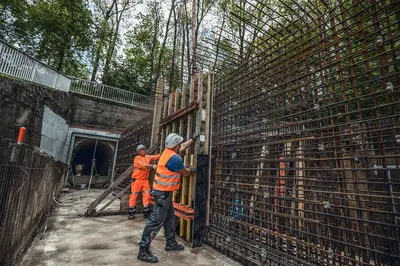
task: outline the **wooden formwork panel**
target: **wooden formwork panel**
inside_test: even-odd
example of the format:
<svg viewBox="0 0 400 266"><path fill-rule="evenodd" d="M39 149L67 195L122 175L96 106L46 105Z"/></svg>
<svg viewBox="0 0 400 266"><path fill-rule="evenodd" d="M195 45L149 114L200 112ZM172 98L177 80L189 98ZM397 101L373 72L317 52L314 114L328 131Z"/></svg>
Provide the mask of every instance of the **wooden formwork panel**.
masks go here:
<svg viewBox="0 0 400 266"><path fill-rule="evenodd" d="M188 150L182 155L185 165L192 165L197 168L196 175L182 177L180 189L173 194L173 201L181 206L185 206L187 212L182 212L175 208L177 216L179 217L178 235L195 246L200 246L204 237L207 218L208 184L208 176L209 172L208 161L209 141L209 120L211 109L208 108L211 99L213 74L195 73L190 86L183 86L183 91L172 91L168 95L164 95L162 102L162 112L161 117L155 119L160 121L159 125L159 138L162 152L165 148L164 144L166 136L171 133L176 133L182 136L185 140L189 140L196 134L200 136ZM164 89L161 85L157 94L161 94Z"/></svg>

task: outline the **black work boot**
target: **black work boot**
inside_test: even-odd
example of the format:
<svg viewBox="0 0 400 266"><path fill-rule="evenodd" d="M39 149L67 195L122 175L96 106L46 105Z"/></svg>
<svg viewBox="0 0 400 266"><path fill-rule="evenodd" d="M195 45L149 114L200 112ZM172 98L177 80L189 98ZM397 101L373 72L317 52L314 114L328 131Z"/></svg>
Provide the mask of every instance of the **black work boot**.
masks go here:
<svg viewBox="0 0 400 266"><path fill-rule="evenodd" d="M158 257L152 254L149 246L145 246L147 247L140 247L139 253L137 257L137 259L145 262L153 263L157 263L158 261Z"/></svg>
<svg viewBox="0 0 400 266"><path fill-rule="evenodd" d="M178 243L175 238L169 238L171 239L167 239L165 249L165 251L171 251L184 250L184 246L183 245Z"/></svg>
<svg viewBox="0 0 400 266"><path fill-rule="evenodd" d="M131 208L129 208L129 215L128 219L134 219L135 211L135 209Z"/></svg>

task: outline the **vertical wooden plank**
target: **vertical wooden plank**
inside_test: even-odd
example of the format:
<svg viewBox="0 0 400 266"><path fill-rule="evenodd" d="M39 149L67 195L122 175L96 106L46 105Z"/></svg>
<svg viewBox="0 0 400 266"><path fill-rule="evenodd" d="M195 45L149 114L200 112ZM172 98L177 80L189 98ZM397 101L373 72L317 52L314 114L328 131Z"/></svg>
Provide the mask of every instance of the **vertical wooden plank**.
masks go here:
<svg viewBox="0 0 400 266"><path fill-rule="evenodd" d="M186 204L187 187L187 183L188 177L184 176L182 176L181 194L180 204ZM182 218L180 218L180 232L179 234L182 238L185 233L186 224L184 219ZM187 161L187 156L184 156L184 162L186 165Z"/></svg>
<svg viewBox="0 0 400 266"><path fill-rule="evenodd" d="M193 88L195 84L196 86L196 80L197 82L197 97L198 109L196 110L195 123L195 131L194 133L198 135L200 134L202 119L202 105L203 83L203 76L202 72L198 72L193 79ZM192 154L191 161L191 165L195 166L196 168L197 164L197 156L199 152L200 146L200 138L197 138L197 139L194 146L194 153ZM191 201L192 203L192 198L191 198L194 193L193 189L194 191L196 180L196 175L192 175L188 178L190 178L189 187L189 205L192 206ZM190 222L188 222L187 230L188 236L187 234L187 239L189 238L190 240Z"/></svg>
<svg viewBox="0 0 400 266"><path fill-rule="evenodd" d="M173 107L173 111L174 115L176 113L178 109L179 99L180 93L176 91L175 92L175 96L173 102L174 100ZM177 124L178 122L176 121L175 120L172 124L172 132L177 133L176 131L177 129ZM180 117L179 121L182 119Z"/></svg>
<svg viewBox="0 0 400 266"><path fill-rule="evenodd" d="M173 102L174 98L173 100L173 94L172 92L169 96L168 105L168 109L167 116L170 116L172 114Z"/></svg>
<svg viewBox="0 0 400 266"><path fill-rule="evenodd" d="M187 120L186 137L187 140L191 138L192 134L192 128L193 116L191 112L188 116ZM189 99L188 104L192 103L193 101L194 90L195 82L195 78L193 78L190 85L189 90ZM185 226L186 240L190 242L190 225L191 225L190 221L187 221ZM190 188L191 190L192 184L191 185L192 180L191 175L190 177L183 177L187 180L189 189L189 194L191 193ZM191 202L192 201L188 198L186 202L188 202L186 204L190 206ZM189 148L186 152L187 156L185 157L187 157L191 148ZM182 197L187 197L187 192L186 195L182 195ZM184 162L187 164L187 161Z"/></svg>
<svg viewBox="0 0 400 266"><path fill-rule="evenodd" d="M179 101L179 100L181 93L177 91L175 91L175 96L174 109L174 113L176 113L178 109Z"/></svg>
<svg viewBox="0 0 400 266"><path fill-rule="evenodd" d="M186 94L187 88L186 90L186 85L183 85L182 88L181 102L180 109L183 109L185 107L186 101ZM182 136L183 134L183 128L184 118L181 118L179 121L179 135Z"/></svg>
<svg viewBox="0 0 400 266"><path fill-rule="evenodd" d="M163 102L162 98L164 89L164 83L162 78L159 78L157 82L157 87L155 97L154 109L153 114L153 121L150 146L151 147L160 141L160 123L162 114Z"/></svg>
<svg viewBox="0 0 400 266"><path fill-rule="evenodd" d="M202 104L203 84L203 75L200 71L197 76L197 102L199 107L196 111L195 124L195 134L200 134L202 119ZM194 160L194 165L196 165L197 157L198 151L199 153L200 143L200 138L198 138L195 143L194 152L195 159Z"/></svg>
<svg viewBox="0 0 400 266"><path fill-rule="evenodd" d="M167 127L168 126L164 125L161 130L162 134L161 133L160 148L161 153L165 148L165 139L168 134ZM162 119L165 119L167 117L168 111L168 97L165 97L163 103L163 110Z"/></svg>
<svg viewBox="0 0 400 266"><path fill-rule="evenodd" d="M193 182L195 182L195 178L192 174L188 177L189 181L188 198L188 203L187 205L191 207L193 206L192 201L192 195L193 195L192 191L194 188ZM189 243L190 240L191 232L191 220L189 220L187 221L186 232L186 239ZM193 165L194 165L194 154L191 154L190 157L190 164ZM197 157L196 160L197 162Z"/></svg>

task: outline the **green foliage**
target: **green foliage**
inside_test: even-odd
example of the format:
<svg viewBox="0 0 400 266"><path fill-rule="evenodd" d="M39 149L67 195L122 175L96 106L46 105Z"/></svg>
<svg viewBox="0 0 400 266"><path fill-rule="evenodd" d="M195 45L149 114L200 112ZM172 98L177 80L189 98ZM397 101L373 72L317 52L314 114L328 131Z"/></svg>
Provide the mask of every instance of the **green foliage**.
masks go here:
<svg viewBox="0 0 400 266"><path fill-rule="evenodd" d="M162 16L160 12L160 5L156 2L149 2L145 13L141 13L137 16L138 24L133 30L127 32L125 36L126 44L124 51L125 57L120 59L121 63L114 62L110 72L110 76L105 82L109 85L119 87L123 89L145 94L151 93L155 75L157 61L161 51L161 44L160 40L162 36ZM170 55L171 49L167 47L164 52L162 60L162 65L166 64L167 59Z"/></svg>
<svg viewBox="0 0 400 266"><path fill-rule="evenodd" d="M0 38L9 41L13 41L18 33L18 28L15 21L19 21L24 15L26 8L25 9L26 3L21 0L0 0Z"/></svg>
<svg viewBox="0 0 400 266"><path fill-rule="evenodd" d="M146 14L141 14L137 17L140 21L139 25L134 30L129 32L126 36L127 42L127 46L125 50L126 60L127 64L133 67L138 75L138 86L143 87L147 86L152 74L151 71L151 50L153 45L154 52L155 56L159 54L161 46L160 42L157 38L155 43L153 43L153 37L158 26L154 22L154 18L151 13ZM155 57L152 59L155 60Z"/></svg>
<svg viewBox="0 0 400 266"><path fill-rule="evenodd" d="M84 61L85 53L91 44L91 34L92 16L90 11L83 0L70 1L72 0L53 0L51 1L39 0L36 5L24 3L22 6L21 1L14 0L14 3L9 3L7 8L12 17L4 23L13 30L9 33L4 38L19 45L23 49L32 54L38 59L43 61L58 70L74 76L83 77L87 74L88 68Z"/></svg>
<svg viewBox="0 0 400 266"><path fill-rule="evenodd" d="M110 74L106 80L105 84L116 87L122 89L139 93L143 93L137 85L138 83L137 79L138 75L135 71L135 69L120 58L119 60L114 60L111 65L110 70ZM120 60L123 63L119 63Z"/></svg>
<svg viewBox="0 0 400 266"><path fill-rule="evenodd" d="M52 67L71 76L87 79L91 73L93 81L102 77L102 83L128 90L146 94L150 93L158 76L162 76L167 80L174 79L174 85L180 85L182 70L175 65L175 61L184 62L186 68L190 65L191 29L191 21L190 2L186 2L188 8L181 11L186 14L179 20L182 5L177 1L168 2L156 0L146 0L143 12L134 17L135 26L127 31L126 26L133 21L124 11L130 9L143 2L141 0L0 0L0 38L7 41ZM211 8L218 1L212 0L198 0L197 22L199 26ZM172 7L174 19L168 19L163 15L164 11ZM181 35L178 40L178 24L182 23ZM119 43L123 43L123 49L118 49ZM122 39L118 30L125 33ZM183 42L182 31L184 31L185 40ZM184 51L176 52L183 46Z"/></svg>

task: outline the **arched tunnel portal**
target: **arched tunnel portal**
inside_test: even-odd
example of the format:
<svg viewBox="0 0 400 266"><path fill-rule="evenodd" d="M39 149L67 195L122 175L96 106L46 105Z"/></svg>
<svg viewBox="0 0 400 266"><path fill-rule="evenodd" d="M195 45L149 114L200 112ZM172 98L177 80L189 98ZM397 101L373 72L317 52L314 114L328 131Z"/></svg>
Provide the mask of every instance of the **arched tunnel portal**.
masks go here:
<svg viewBox="0 0 400 266"><path fill-rule="evenodd" d="M77 173L77 165L83 165L81 175L90 176L92 164L92 160L95 159L94 162L93 175L106 176L111 176L111 171L112 171L115 147L114 145L106 141L91 139L82 139L77 141L77 143L73 150L72 157L72 167L74 175L78 174Z"/></svg>

